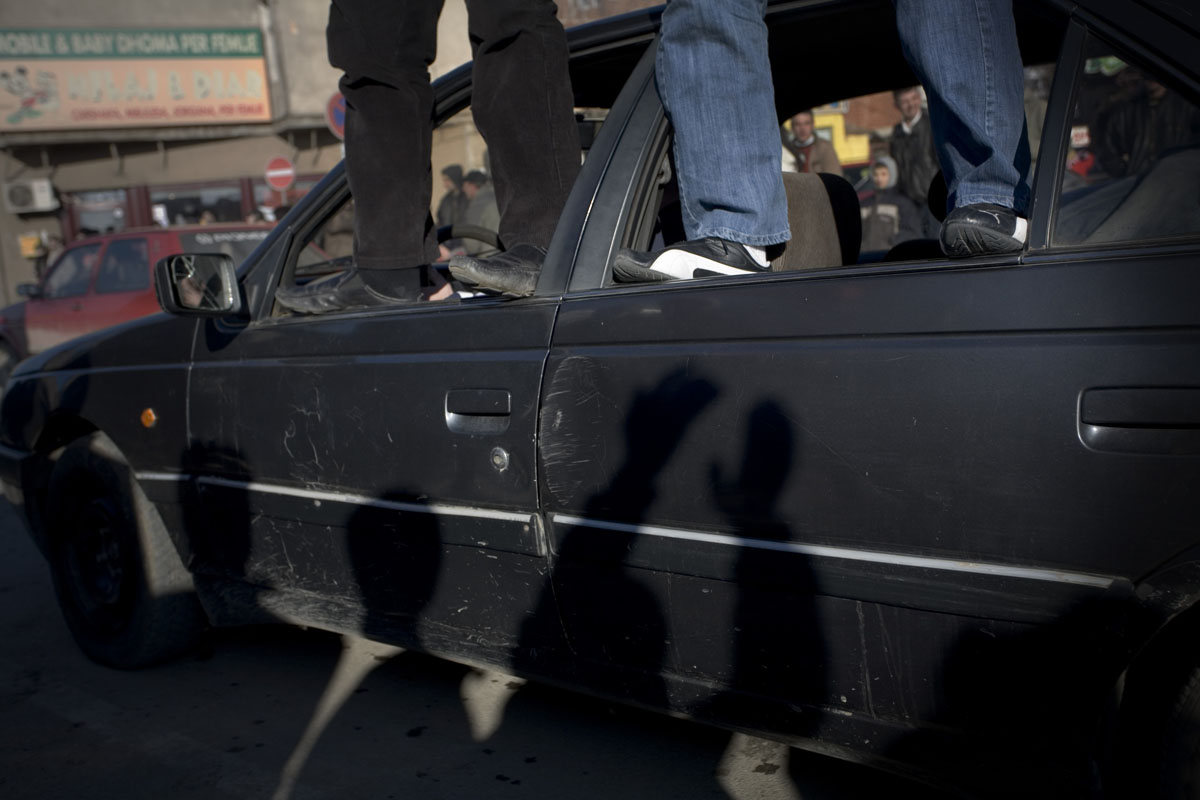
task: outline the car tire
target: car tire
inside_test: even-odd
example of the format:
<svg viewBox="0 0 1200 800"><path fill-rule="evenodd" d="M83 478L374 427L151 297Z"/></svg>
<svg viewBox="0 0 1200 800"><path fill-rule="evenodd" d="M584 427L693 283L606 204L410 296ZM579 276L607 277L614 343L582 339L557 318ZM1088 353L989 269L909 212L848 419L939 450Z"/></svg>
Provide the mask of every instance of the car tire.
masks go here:
<svg viewBox="0 0 1200 800"><path fill-rule="evenodd" d="M1194 666L1171 707L1166 720L1160 766L1160 797L1164 800L1200 800L1200 666Z"/></svg>
<svg viewBox="0 0 1200 800"><path fill-rule="evenodd" d="M190 574L184 567L157 512L140 489L127 463L111 440L99 432L69 445L62 453L51 474L47 503L48 555L59 604L73 638L88 657L101 664L124 669L144 667L183 653L196 643L206 623Z"/></svg>

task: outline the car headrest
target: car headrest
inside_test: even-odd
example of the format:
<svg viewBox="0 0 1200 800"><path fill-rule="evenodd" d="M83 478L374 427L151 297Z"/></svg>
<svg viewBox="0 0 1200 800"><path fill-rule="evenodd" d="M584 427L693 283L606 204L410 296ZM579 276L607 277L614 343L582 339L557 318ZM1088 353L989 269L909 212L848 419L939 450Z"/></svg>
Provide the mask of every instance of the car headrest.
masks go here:
<svg viewBox="0 0 1200 800"><path fill-rule="evenodd" d="M771 262L773 271L827 268L857 263L861 240L861 217L857 195L848 181L838 175L784 172L783 177L788 206L788 214L791 238L780 256Z"/></svg>

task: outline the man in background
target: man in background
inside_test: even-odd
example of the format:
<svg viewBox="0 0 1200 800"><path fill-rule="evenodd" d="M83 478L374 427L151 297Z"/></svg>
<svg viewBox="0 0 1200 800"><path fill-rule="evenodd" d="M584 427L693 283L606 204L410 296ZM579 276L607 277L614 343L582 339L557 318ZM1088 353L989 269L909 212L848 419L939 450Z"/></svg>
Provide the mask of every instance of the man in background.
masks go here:
<svg viewBox="0 0 1200 800"><path fill-rule="evenodd" d="M463 189L467 202L462 219L463 223L483 228L493 232L500 228L500 213L497 205L495 192L486 175L478 170L471 170L463 180ZM463 239L462 248L465 253L473 255L494 252L493 248L484 243L474 239Z"/></svg>
<svg viewBox="0 0 1200 800"><path fill-rule="evenodd" d="M928 196L930 185L939 168L934 146L933 133L929 118L923 107L921 91L919 85L893 91L894 106L901 112L901 120L893 128L890 149L898 171L897 189L923 211L927 210ZM928 237L934 238L939 224L932 214L923 214L923 226Z"/></svg>
<svg viewBox="0 0 1200 800"><path fill-rule="evenodd" d="M792 116L790 123L791 127L791 135L784 138L785 149L790 156L790 165L788 157L784 158L784 171L820 173L828 173L843 176L842 166L832 143L816 135L812 110L804 110Z"/></svg>

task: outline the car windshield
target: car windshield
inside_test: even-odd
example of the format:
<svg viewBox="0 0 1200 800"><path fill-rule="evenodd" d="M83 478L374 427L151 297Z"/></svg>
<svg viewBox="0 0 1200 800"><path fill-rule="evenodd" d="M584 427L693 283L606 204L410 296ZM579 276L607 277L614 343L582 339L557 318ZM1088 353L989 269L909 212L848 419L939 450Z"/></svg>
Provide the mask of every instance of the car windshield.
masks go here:
<svg viewBox="0 0 1200 800"><path fill-rule="evenodd" d="M249 230L217 231L198 231L179 234L182 250L187 253L218 252L230 255L236 264L241 264L266 237L271 232L266 229L251 229Z"/></svg>

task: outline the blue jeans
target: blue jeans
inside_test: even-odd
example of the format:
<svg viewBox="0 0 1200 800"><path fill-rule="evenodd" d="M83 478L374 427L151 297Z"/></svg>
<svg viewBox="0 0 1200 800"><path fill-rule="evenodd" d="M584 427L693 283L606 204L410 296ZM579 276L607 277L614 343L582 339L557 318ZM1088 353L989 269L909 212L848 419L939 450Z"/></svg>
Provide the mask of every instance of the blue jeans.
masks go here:
<svg viewBox="0 0 1200 800"><path fill-rule="evenodd" d="M790 237L780 159L781 148L767 46L767 28L763 19L767 0L671 0L664 10L656 68L658 90L674 129L674 153L685 234L689 240L716 237L744 244L762 246L786 242Z"/></svg>
<svg viewBox="0 0 1200 800"><path fill-rule="evenodd" d="M904 54L926 90L936 150L949 192L948 209L978 203L991 203L1015 209L1020 215L1028 214L1030 152L1025 128L1023 94L1023 72L1010 0L895 0L897 22Z"/></svg>

